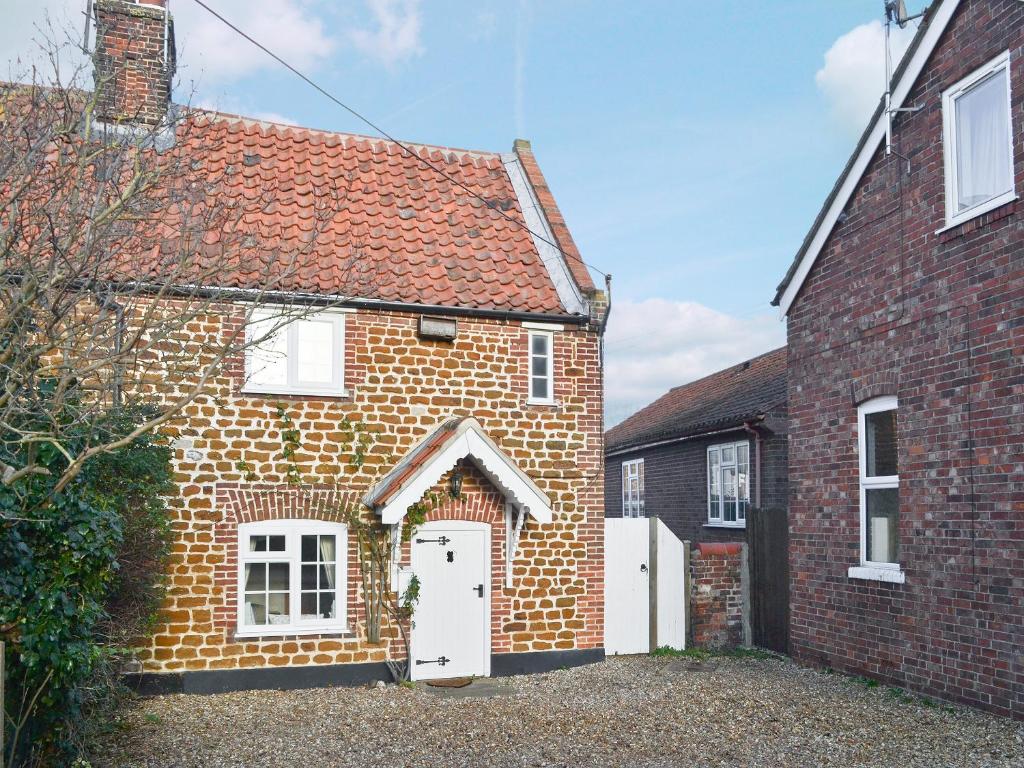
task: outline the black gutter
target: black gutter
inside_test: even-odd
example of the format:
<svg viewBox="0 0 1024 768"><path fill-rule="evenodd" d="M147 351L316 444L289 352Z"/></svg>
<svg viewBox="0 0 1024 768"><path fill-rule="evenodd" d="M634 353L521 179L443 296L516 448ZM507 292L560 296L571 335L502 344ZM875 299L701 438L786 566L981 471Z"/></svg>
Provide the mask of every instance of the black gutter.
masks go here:
<svg viewBox="0 0 1024 768"><path fill-rule="evenodd" d="M745 429L747 424L762 423L766 417L765 412L732 420L724 420L718 423L720 426L710 424L697 431L674 436L669 434L663 438L646 440L646 442L606 448L605 456L610 457L645 450L649 448L662 446Z"/></svg>
<svg viewBox="0 0 1024 768"><path fill-rule="evenodd" d="M428 315L461 316L494 318L512 321L525 321L587 325L591 319L585 315L562 314L454 306L434 305L381 301L370 299L331 297L317 294L292 293L283 291L265 292L258 289L150 285L135 283L116 285L110 290L123 293L141 290L153 294L160 294L169 298L182 297L193 297L245 302L256 299L266 304L358 308Z"/></svg>

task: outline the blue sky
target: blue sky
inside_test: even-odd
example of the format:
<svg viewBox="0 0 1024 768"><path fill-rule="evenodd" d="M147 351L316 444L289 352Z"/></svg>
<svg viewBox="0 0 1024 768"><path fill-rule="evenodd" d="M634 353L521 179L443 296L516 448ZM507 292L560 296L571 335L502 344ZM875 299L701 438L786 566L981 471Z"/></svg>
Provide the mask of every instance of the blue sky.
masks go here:
<svg viewBox="0 0 1024 768"><path fill-rule="evenodd" d="M675 386L784 343L784 327L768 302L882 90L881 0L750 0L610 2L575 0L355 0L343 3L308 0L206 0L214 7L402 140L507 152L515 137L529 138L585 259L613 275L614 310L606 342L609 425ZM179 46L179 100L317 127L363 133L368 129L205 15L191 0L171 0ZM44 10L78 28L85 0L49 0L33 5L5 0L6 30L0 32L0 62L23 53Z"/></svg>

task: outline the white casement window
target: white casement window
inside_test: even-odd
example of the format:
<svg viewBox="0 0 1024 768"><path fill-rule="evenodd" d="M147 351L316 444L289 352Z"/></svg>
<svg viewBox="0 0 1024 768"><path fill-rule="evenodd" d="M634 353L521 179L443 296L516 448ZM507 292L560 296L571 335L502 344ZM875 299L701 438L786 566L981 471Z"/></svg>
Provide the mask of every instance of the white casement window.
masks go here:
<svg viewBox="0 0 1024 768"><path fill-rule="evenodd" d="M899 530L899 483L897 437L897 398L892 396L884 396L867 401L858 407L859 496L860 518L860 568L850 568L850 577L871 578L888 581L903 581L899 563L900 553Z"/></svg>
<svg viewBox="0 0 1024 768"><path fill-rule="evenodd" d="M637 459L622 462L622 517L645 517L644 489L644 459Z"/></svg>
<svg viewBox="0 0 1024 768"><path fill-rule="evenodd" d="M554 402L554 335L551 331L531 330L529 334L529 403L550 404Z"/></svg>
<svg viewBox="0 0 1024 768"><path fill-rule="evenodd" d="M1009 53L1005 53L943 92L946 211L947 225L952 226L1015 199L1013 155L1013 136L1011 118Z"/></svg>
<svg viewBox="0 0 1024 768"><path fill-rule="evenodd" d="M344 361L345 313L333 311L314 314L286 322L271 309L261 309L253 312L246 330L248 347L246 353L246 381L242 391L257 393L313 395L344 395Z"/></svg>
<svg viewBox="0 0 1024 768"><path fill-rule="evenodd" d="M708 523L714 525L744 527L749 500L750 475L749 468L749 443L745 441L709 446L707 450L708 482Z"/></svg>
<svg viewBox="0 0 1024 768"><path fill-rule="evenodd" d="M346 627L347 530L344 524L307 520L274 520L238 525L239 564L238 607L238 633L242 635L295 634L345 631Z"/></svg>

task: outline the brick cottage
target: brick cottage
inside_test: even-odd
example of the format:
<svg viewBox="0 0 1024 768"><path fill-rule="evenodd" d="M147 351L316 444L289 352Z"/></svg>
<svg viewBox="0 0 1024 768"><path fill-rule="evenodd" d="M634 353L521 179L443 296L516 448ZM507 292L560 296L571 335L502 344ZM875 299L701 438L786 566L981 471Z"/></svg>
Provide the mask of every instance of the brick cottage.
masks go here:
<svg viewBox="0 0 1024 768"><path fill-rule="evenodd" d="M942 0L931 5L892 83L891 149L887 149L888 116L880 106L807 237L775 298L788 319L790 436L791 648L796 658L1016 717L1024 717L1024 228L1018 197L1024 184L1024 4L1016 0Z"/></svg>
<svg viewBox="0 0 1024 768"><path fill-rule="evenodd" d="M388 677L384 661L404 652L391 633L369 644L356 545L341 510L359 506L385 525L400 526L408 509L433 490L440 499L412 541L400 549L398 584L415 573L422 585L412 633L414 678L504 674L585 663L603 658L602 293L596 290L526 141L506 155L414 145L412 154L387 141L172 107L197 146L217 149L195 158L194 168L233 166L215 193L229 200L274 178L288 188L253 224L253 237L301 237L318 183L345 183L341 206L326 224L327 243L316 268L279 301L331 306L294 322L242 358L230 360L204 400L188 407L174 446L179 492L170 502L175 532L168 596L155 632L140 654L141 684L152 690L206 691L364 682ZM99 102L101 120L161 122L168 107L174 25L160 1L97 0L97 78L120 90ZM195 322L194 334L218 337L238 329L248 315L245 303L225 301L222 313ZM373 268L365 295L344 293L337 262L341 253L358 253L360 266ZM371 440L359 463L345 456L357 425ZM291 428L299 432L292 467L280 459ZM274 314L266 306L249 320L256 327ZM452 183L423 161L427 160L474 193Z"/></svg>

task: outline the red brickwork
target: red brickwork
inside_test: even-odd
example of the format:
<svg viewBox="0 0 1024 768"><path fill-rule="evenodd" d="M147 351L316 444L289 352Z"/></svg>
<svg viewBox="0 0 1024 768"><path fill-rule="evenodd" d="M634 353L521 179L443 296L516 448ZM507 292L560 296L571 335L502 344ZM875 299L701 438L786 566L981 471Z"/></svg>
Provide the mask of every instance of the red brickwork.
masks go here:
<svg viewBox="0 0 1024 768"><path fill-rule="evenodd" d="M173 22L165 19L164 0L98 0L96 4L95 77L97 94L97 117L111 122L128 120L153 125L163 121L170 100L171 84L175 66L175 49L173 37ZM168 41L165 49L165 23L168 29Z"/></svg>
<svg viewBox="0 0 1024 768"><path fill-rule="evenodd" d="M237 638L237 525L241 522L287 518L340 520L338 509L359 500L403 455L447 417L474 416L488 434L552 500L553 522L542 525L528 517L513 566L513 588L505 588L505 499L474 468L467 468L461 500L445 497L445 478L436 487L444 502L427 519L462 519L489 523L492 537L492 649L494 653L597 648L603 646L602 382L597 333L570 324L554 334L556 406L527 405L527 331L517 321L461 318L455 343L419 340L416 314L364 310L346 315L345 397L285 397L242 394L244 361L232 360L211 387L209 398L191 405L177 429L176 467L181 493L171 501L175 533L168 599L158 629L141 656L146 670L152 672L380 661L389 653L388 644L367 645L353 537L349 541L347 633ZM287 486L277 405L282 404L302 436L295 461L305 484L299 489ZM375 434L374 445L359 468L349 466L342 421L346 417ZM222 315L195 323L195 334L228 334L242 322L243 308L228 305ZM258 480L249 482L237 462L245 462Z"/></svg>
<svg viewBox="0 0 1024 768"><path fill-rule="evenodd" d="M1024 190L1024 4L1014 0L963 2L905 103L922 109L897 119L895 156L875 156L789 313L790 504L792 596L791 649L798 659L1019 717L1024 715L1024 369L1024 234L1018 203L941 233L945 223L941 91L1000 54L1010 50L1016 189ZM847 569L859 563L857 403L883 393L899 399L900 557L907 583L891 584L848 578Z"/></svg>
<svg viewBox="0 0 1024 768"><path fill-rule="evenodd" d="M718 649L739 647L743 642L742 549L743 545L738 543L710 543L703 544L692 550L690 563L691 575L690 619L692 644L697 647Z"/></svg>

